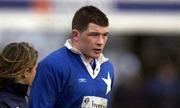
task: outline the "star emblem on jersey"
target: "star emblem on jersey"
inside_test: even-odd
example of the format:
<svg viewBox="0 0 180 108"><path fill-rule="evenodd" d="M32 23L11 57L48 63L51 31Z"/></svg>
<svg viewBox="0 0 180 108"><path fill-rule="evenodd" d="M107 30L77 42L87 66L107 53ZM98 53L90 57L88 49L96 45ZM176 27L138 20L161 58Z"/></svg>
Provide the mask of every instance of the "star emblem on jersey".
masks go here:
<svg viewBox="0 0 180 108"><path fill-rule="evenodd" d="M110 92L111 88L111 79L108 71L108 75L106 80L106 78L102 78L102 79L106 84L107 86L106 95Z"/></svg>

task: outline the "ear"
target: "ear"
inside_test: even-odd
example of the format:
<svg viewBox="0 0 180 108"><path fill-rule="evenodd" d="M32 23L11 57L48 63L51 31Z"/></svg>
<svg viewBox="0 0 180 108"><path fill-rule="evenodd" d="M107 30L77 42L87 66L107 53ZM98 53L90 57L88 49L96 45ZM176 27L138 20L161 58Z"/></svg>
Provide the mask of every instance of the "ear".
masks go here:
<svg viewBox="0 0 180 108"><path fill-rule="evenodd" d="M26 78L29 77L30 72L31 74L32 69L28 68L27 68L25 72L23 73L22 77Z"/></svg>
<svg viewBox="0 0 180 108"><path fill-rule="evenodd" d="M29 77L29 72L25 72L23 75L24 79L25 78Z"/></svg>
<svg viewBox="0 0 180 108"><path fill-rule="evenodd" d="M80 32L76 29L73 29L71 34L71 38L74 40L78 40L79 36L80 36Z"/></svg>

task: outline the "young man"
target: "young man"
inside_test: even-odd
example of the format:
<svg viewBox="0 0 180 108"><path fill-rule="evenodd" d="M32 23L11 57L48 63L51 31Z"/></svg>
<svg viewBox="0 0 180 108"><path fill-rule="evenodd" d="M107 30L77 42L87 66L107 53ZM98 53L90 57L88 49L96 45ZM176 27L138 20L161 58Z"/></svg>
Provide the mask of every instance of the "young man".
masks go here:
<svg viewBox="0 0 180 108"><path fill-rule="evenodd" d="M108 35L107 37L109 31L108 28L109 23L107 18L105 14L97 8L93 6L86 6L79 9L75 14L72 23L72 31L70 39L67 40L64 47L61 48L51 54L39 63L39 64L36 76L32 86L29 101L29 107L32 108L107 108L108 106L113 81L114 77L114 72L113 66L109 60L103 56L102 52L107 41ZM91 67L90 61L93 65Z"/></svg>

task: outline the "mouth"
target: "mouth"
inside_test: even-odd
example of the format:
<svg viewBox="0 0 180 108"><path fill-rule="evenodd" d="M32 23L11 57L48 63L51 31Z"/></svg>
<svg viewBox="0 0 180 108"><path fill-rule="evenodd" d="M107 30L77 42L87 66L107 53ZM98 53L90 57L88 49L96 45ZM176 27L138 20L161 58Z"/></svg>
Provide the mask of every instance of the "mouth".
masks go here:
<svg viewBox="0 0 180 108"><path fill-rule="evenodd" d="M101 53L102 51L102 49L94 49L95 53Z"/></svg>

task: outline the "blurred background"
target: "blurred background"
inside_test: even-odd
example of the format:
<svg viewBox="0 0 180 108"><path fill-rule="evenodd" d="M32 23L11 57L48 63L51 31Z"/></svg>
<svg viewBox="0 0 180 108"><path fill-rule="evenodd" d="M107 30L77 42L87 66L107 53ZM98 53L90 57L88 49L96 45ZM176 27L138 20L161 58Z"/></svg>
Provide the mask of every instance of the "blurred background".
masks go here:
<svg viewBox="0 0 180 108"><path fill-rule="evenodd" d="M85 5L94 5L101 9L108 16L110 24L110 33L108 42L104 54L111 59L115 67L115 78L113 91L111 101L111 108L180 108L180 78L179 80L180 66L180 0L0 0L0 51L6 45L11 42L20 41L25 41L31 43L40 53L39 61L52 51L63 46L71 31L71 20L76 10Z"/></svg>

